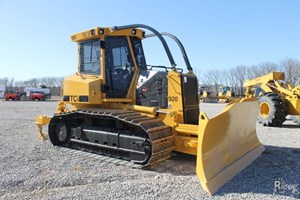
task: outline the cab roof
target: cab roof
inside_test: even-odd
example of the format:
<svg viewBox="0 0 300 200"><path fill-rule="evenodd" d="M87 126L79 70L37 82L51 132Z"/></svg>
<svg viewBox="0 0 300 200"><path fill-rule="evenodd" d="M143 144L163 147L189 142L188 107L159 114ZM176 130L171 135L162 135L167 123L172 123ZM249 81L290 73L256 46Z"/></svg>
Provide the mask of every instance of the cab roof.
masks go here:
<svg viewBox="0 0 300 200"><path fill-rule="evenodd" d="M77 33L71 35L71 40L74 42L78 42L90 40L95 39L103 39L108 36L124 36L139 37L137 38L143 39L145 34L145 32L139 29L132 28L117 30L114 29L114 27L107 28L99 27L95 27L95 28L81 32Z"/></svg>

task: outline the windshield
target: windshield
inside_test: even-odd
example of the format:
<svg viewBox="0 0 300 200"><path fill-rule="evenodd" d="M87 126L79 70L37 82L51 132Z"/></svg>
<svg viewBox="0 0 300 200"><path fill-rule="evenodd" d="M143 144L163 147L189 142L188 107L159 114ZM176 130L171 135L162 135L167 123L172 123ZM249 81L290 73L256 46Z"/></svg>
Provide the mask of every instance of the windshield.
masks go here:
<svg viewBox="0 0 300 200"><path fill-rule="evenodd" d="M79 69L80 73L87 74L100 75L100 49L101 51L100 44L100 40L92 40L94 41L83 42L79 43L80 47L79 53L80 61L80 65Z"/></svg>

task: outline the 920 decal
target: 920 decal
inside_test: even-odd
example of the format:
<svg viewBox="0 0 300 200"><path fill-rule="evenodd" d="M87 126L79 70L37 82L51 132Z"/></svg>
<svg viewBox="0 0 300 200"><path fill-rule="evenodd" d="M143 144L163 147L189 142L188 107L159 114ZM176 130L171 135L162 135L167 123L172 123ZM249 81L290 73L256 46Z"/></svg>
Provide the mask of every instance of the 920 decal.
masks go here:
<svg viewBox="0 0 300 200"><path fill-rule="evenodd" d="M172 102L170 101L177 102L178 100L178 96L168 96L168 101L169 101Z"/></svg>

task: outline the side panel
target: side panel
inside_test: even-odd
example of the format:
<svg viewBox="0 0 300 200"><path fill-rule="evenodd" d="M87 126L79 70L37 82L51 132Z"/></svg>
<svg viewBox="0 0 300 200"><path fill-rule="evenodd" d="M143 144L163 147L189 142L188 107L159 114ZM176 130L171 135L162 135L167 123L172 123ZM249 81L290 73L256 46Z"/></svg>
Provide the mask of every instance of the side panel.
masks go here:
<svg viewBox="0 0 300 200"><path fill-rule="evenodd" d="M168 84L167 77L167 73L165 72L157 72L156 74L151 77L147 80L143 80L142 84L137 90L137 94L136 92L137 98L137 105L148 106L159 108L167 108L167 97L168 93L167 84Z"/></svg>
<svg viewBox="0 0 300 200"><path fill-rule="evenodd" d="M97 78L93 78L83 77L79 75L70 75L64 79L63 100L63 101L67 103L68 102L74 104L101 104L102 94L100 88L101 83L102 85L102 80Z"/></svg>
<svg viewBox="0 0 300 200"><path fill-rule="evenodd" d="M174 71L170 71L168 74L168 108L171 110L176 112L175 121L178 123L184 123L183 113L182 92L181 77L180 73Z"/></svg>
<svg viewBox="0 0 300 200"><path fill-rule="evenodd" d="M199 108L198 88L198 82L196 76L192 75L188 75L184 74L185 75L181 75L182 94L183 98L183 109L184 123L187 124L198 124Z"/></svg>

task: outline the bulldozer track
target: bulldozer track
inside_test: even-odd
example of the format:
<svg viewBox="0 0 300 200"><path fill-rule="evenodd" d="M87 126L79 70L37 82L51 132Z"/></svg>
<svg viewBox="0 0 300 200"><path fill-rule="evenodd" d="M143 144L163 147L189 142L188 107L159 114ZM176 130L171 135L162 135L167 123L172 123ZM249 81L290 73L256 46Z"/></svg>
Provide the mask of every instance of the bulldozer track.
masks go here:
<svg viewBox="0 0 300 200"><path fill-rule="evenodd" d="M83 156L85 157L99 160L103 162L113 163L118 165L127 166L132 168L136 168L139 169L145 167L144 165L136 164L132 162L115 158L102 155L89 152L77 150L77 149L66 148L64 147L58 147L60 148L65 152L75 156Z"/></svg>
<svg viewBox="0 0 300 200"><path fill-rule="evenodd" d="M71 133L68 141L63 144L57 146L69 147L68 151L78 152L78 150L83 150L84 155L90 154L89 152L96 153L95 157L96 157L104 161L115 163L119 165L124 165L136 168L140 168L146 166L154 164L167 159L171 157L171 153L174 148L174 136L172 130L172 128L166 125L159 119L154 118L129 110L105 109L101 109L97 108L93 109L84 109L56 114L51 120L49 127L49 136L52 143L56 145L53 134L53 125L54 127L63 120L71 121L72 123L71 131L80 129L81 132L86 132L91 134L116 135L118 132L112 132L101 130L90 130L91 128L86 125L82 127L78 127L75 122L87 118L98 121L105 120L111 120L121 122L137 131L135 132L131 132L129 136L126 134L131 139L129 143L136 139L133 144L139 147L139 150L127 148L124 148L118 145L111 145L99 142L95 139L93 140L77 137L75 133ZM145 160L139 161L132 160L121 156L125 154L133 155L139 155L144 158L145 156ZM135 133L139 131L143 131L143 136L137 135ZM150 147L146 147L148 143ZM120 133L118 133L118 140ZM148 153L146 151L150 149Z"/></svg>

